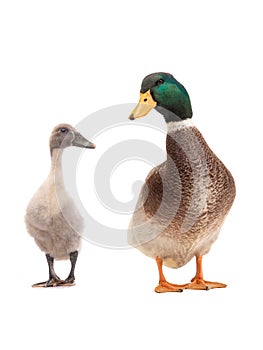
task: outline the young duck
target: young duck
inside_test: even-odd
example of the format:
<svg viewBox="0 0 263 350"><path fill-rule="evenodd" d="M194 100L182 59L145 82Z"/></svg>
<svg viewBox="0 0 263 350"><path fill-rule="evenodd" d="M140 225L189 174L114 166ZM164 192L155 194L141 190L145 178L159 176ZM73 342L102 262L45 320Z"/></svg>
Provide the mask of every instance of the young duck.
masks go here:
<svg viewBox="0 0 263 350"><path fill-rule="evenodd" d="M155 288L155 292L175 292L187 289L206 289L227 287L222 283L205 281L203 277L202 264L202 256L208 253L212 245L217 238L221 227L231 207L235 197L235 185L233 177L229 171L209 147L201 134L191 121L192 111L190 99L186 90L170 73L154 73L145 77L142 83L139 103L128 118L132 120L145 116L153 107L162 114L167 124L167 135L166 142L167 160L153 169L148 175L139 197L136 208L130 223L128 233L128 242L148 256L156 259L159 273L159 285ZM180 285L167 282L164 276L162 268L163 264L172 268L178 268L188 263L194 257L196 257L196 274L189 284Z"/></svg>
<svg viewBox="0 0 263 350"><path fill-rule="evenodd" d="M85 148L95 148L95 145L82 136L77 130L70 125L66 124L59 124L53 130L50 139L51 167L48 177L30 201L26 211L25 221L27 229L30 235L34 237L36 243L42 251L46 252L46 257L49 269L49 279L45 282L34 284L33 287L43 287L66 286L73 285L75 280L74 271L81 242L81 233L83 226L83 220L78 211L73 201L67 193L63 182L62 163L61 163L63 151L66 147L74 146ZM54 268L54 259L59 260L71 259L71 269L69 275L65 280L61 280L56 274Z"/></svg>

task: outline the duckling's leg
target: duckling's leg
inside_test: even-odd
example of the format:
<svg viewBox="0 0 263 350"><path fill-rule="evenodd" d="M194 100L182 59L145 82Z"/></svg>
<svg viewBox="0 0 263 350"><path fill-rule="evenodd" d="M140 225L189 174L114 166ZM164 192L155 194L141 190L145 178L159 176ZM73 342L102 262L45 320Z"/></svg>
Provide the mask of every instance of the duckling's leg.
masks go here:
<svg viewBox="0 0 263 350"><path fill-rule="evenodd" d="M48 263L49 269L49 280L45 282L35 283L37 284L32 285L32 287L54 287L59 285L62 281L56 274L54 268L54 258L52 257L48 254L46 254L46 258Z"/></svg>
<svg viewBox="0 0 263 350"><path fill-rule="evenodd" d="M155 292L159 293L168 292L181 292L188 286L187 284L183 285L172 284L166 281L166 280L163 273L162 267L163 263L163 259L162 259L157 256L156 258L156 262L158 267L159 275L159 285L155 288Z"/></svg>
<svg viewBox="0 0 263 350"><path fill-rule="evenodd" d="M226 284L216 282L212 282L206 281L203 279L202 260L202 256L200 255L201 256L196 256L196 273L195 277L191 280L191 282L187 287L187 289L202 290L207 290L215 288L225 288L226 286Z"/></svg>
<svg viewBox="0 0 263 350"><path fill-rule="evenodd" d="M58 285L62 286L70 286L74 285L75 278L74 274L76 262L78 257L78 251L75 251L71 253L70 252L71 269L68 277Z"/></svg>

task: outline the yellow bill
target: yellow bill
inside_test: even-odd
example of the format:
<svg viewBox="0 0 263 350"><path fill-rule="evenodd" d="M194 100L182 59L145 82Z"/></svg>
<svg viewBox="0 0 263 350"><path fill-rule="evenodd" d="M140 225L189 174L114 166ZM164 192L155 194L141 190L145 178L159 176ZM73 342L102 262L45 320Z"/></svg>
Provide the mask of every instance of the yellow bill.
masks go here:
<svg viewBox="0 0 263 350"><path fill-rule="evenodd" d="M148 114L156 105L157 104L153 99L151 95L150 90L149 90L144 93L140 93L140 98L139 102L132 112L129 117L130 120L134 120L134 119L142 117Z"/></svg>

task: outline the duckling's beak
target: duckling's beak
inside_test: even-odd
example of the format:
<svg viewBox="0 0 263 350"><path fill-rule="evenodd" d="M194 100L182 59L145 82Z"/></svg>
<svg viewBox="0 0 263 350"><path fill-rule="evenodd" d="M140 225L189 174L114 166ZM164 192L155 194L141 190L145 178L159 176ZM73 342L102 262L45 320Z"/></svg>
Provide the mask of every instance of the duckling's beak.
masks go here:
<svg viewBox="0 0 263 350"><path fill-rule="evenodd" d="M72 145L77 147L88 148L92 149L96 148L95 144L94 144L88 140L78 132L75 132L75 136L73 142L72 140Z"/></svg>
<svg viewBox="0 0 263 350"><path fill-rule="evenodd" d="M132 112L129 117L130 120L134 120L134 119L142 117L148 114L157 104L153 99L151 95L150 90L149 90L144 93L140 93L140 98L139 102L135 108Z"/></svg>

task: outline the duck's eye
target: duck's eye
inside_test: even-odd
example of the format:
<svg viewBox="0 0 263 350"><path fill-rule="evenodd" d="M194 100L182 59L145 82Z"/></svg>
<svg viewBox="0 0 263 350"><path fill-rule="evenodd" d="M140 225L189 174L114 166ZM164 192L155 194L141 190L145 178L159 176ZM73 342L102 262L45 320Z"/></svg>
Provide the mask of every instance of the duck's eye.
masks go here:
<svg viewBox="0 0 263 350"><path fill-rule="evenodd" d="M164 80L163 79L159 79L156 83L157 86L163 84L164 82Z"/></svg>
<svg viewBox="0 0 263 350"><path fill-rule="evenodd" d="M60 132L64 133L68 130L66 128L60 128Z"/></svg>

